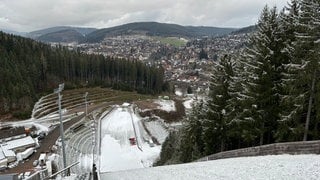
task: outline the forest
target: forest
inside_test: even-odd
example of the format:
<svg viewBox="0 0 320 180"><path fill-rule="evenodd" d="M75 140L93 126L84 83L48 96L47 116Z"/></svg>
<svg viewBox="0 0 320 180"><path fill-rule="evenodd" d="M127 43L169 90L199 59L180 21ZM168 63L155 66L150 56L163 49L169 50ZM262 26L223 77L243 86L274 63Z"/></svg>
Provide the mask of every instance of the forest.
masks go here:
<svg viewBox="0 0 320 180"><path fill-rule="evenodd" d="M320 0L292 0L287 7L278 12L277 7L271 8L266 6L263 10L257 24L257 30L250 36L250 42L240 56L235 56L227 54L216 62L213 68L208 97L202 98L198 100L189 116L184 119L182 128L171 133L163 144L160 159L155 165L171 164L189 162L205 156L223 151L274 143L279 142L318 140L320 136L320 60Z"/></svg>
<svg viewBox="0 0 320 180"><path fill-rule="evenodd" d="M137 91L140 93L154 94L159 93L168 88L168 83L164 83L163 68L151 65L147 65L142 62L129 60L106 57L99 55L90 55L82 53L78 50L69 50L65 47L59 46L55 47L26 38L21 37L0 32L0 110L0 114L13 114L15 118L29 118L34 104L42 95L52 93L55 88L57 88L59 83L65 83L65 88L67 89L98 86L103 87L111 87L115 89L130 91Z"/></svg>

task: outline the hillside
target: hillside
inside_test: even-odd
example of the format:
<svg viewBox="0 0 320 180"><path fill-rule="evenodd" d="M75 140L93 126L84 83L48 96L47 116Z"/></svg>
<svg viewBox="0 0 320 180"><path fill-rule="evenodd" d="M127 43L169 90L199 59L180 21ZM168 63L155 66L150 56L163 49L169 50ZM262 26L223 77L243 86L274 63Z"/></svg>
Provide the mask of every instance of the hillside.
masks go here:
<svg viewBox="0 0 320 180"><path fill-rule="evenodd" d="M92 28L85 28L65 26L60 26L48 28L30 32L28 33L24 33L25 36L34 39L46 42L87 42L91 43L98 42L102 41L106 36L110 36L129 35L138 34L152 36L161 36L168 37L172 36L179 37L185 37L189 38L207 36L218 36L228 34L238 29L233 28L220 28L216 27L196 26L183 26L175 24L171 24L152 22L135 22L109 28L98 29Z"/></svg>
<svg viewBox="0 0 320 180"><path fill-rule="evenodd" d="M25 37L27 33L28 32L21 32L8 29L0 29L0 31L4 32L4 33L16 35Z"/></svg>
<svg viewBox="0 0 320 180"><path fill-rule="evenodd" d="M217 36L227 34L235 30L236 29L230 28L225 28L207 27L183 26L175 24L171 24L152 22L137 22L135 23L131 23L118 26L109 28L100 29L95 31L91 33L86 36L86 42L99 42L103 40L107 36L114 36L125 35L140 34L152 36L165 36L190 37L213 36Z"/></svg>
<svg viewBox="0 0 320 180"><path fill-rule="evenodd" d="M192 32L196 35L193 36L218 36L228 34L233 31L237 29L235 28L221 28L217 27L199 26L188 26L184 27L189 30L188 31Z"/></svg>
<svg viewBox="0 0 320 180"><path fill-rule="evenodd" d="M51 91L64 81L66 89L75 88L86 86L95 86L112 87L116 89L132 91L135 90L142 93L158 93L162 91L163 81L163 70L158 68L146 66L141 62L129 61L122 59L116 59L95 55L88 55L73 51L69 51L64 47L57 47L53 48L49 45L37 42L33 40L0 32L0 78L0 113L0 119L5 119L2 117L13 114L17 118L28 118L30 114L34 102L38 99L40 95Z"/></svg>
<svg viewBox="0 0 320 180"><path fill-rule="evenodd" d="M46 35L52 33L54 33L65 30L72 30L76 31L81 34L84 35L88 34L96 30L95 28L83 28L79 27L61 26L56 26L58 27L53 27L39 30L30 32L26 34L26 36L31 38L36 39L41 36Z"/></svg>
<svg viewBox="0 0 320 180"><path fill-rule="evenodd" d="M73 29L67 29L63 30L46 34L40 36L36 39L45 42L62 42L66 43L71 42L79 42L84 40L84 36L80 33L77 31Z"/></svg>
<svg viewBox="0 0 320 180"><path fill-rule="evenodd" d="M257 26L256 25L253 25L249 26L236 30L232 32L230 33L232 34L236 34L234 35L238 34L242 34L251 33L257 31Z"/></svg>

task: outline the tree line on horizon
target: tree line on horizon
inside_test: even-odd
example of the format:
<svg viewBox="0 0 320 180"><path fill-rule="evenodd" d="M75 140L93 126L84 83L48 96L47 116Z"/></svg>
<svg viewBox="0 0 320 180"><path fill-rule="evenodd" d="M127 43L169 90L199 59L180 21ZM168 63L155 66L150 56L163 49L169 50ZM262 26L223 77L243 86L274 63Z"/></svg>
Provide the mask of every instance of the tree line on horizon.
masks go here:
<svg viewBox="0 0 320 180"><path fill-rule="evenodd" d="M16 118L28 118L31 113L34 103L42 95L53 92L53 89L57 88L59 83L65 82L65 88L68 89L99 86L104 87L111 87L118 90L135 91L139 93L152 94L157 94L169 88L168 83L164 83L164 71L161 67L157 67L153 65L148 65L136 60L130 60L107 57L100 55L89 55L76 50L71 51L65 47L59 46L55 47L26 38L21 37L0 32L0 114L4 114L13 113Z"/></svg>
<svg viewBox="0 0 320 180"><path fill-rule="evenodd" d="M205 156L223 151L280 142L316 140L320 139L320 0L292 0L286 8L278 12L276 8L265 7L262 12L257 24L257 31L251 35L250 42L240 56L226 55L214 64L212 73L209 96L196 102L189 116L185 118L182 128L170 134L163 145L159 160L155 165L171 164L189 162Z"/></svg>

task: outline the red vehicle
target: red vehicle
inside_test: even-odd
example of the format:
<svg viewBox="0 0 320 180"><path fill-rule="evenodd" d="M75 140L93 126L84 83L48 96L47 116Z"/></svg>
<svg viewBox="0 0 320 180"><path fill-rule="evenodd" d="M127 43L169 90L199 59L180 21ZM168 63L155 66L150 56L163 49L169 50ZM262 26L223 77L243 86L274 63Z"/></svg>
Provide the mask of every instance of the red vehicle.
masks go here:
<svg viewBox="0 0 320 180"><path fill-rule="evenodd" d="M129 138L130 144L132 145L136 145L136 139L134 137L130 137L132 138Z"/></svg>

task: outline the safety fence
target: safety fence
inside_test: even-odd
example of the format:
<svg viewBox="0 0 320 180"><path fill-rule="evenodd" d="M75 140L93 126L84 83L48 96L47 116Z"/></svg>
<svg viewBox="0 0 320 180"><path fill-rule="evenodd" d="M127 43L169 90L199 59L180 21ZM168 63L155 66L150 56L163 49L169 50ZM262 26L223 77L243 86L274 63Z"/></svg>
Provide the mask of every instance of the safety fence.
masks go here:
<svg viewBox="0 0 320 180"><path fill-rule="evenodd" d="M294 154L292 155L301 154L320 154L320 140L315 140L317 141L305 141L293 142L277 143L259 146L240 149L228 151L226 151L214 154L199 159L196 161L204 161L220 159L229 158L239 157L256 156L270 155L289 154Z"/></svg>

